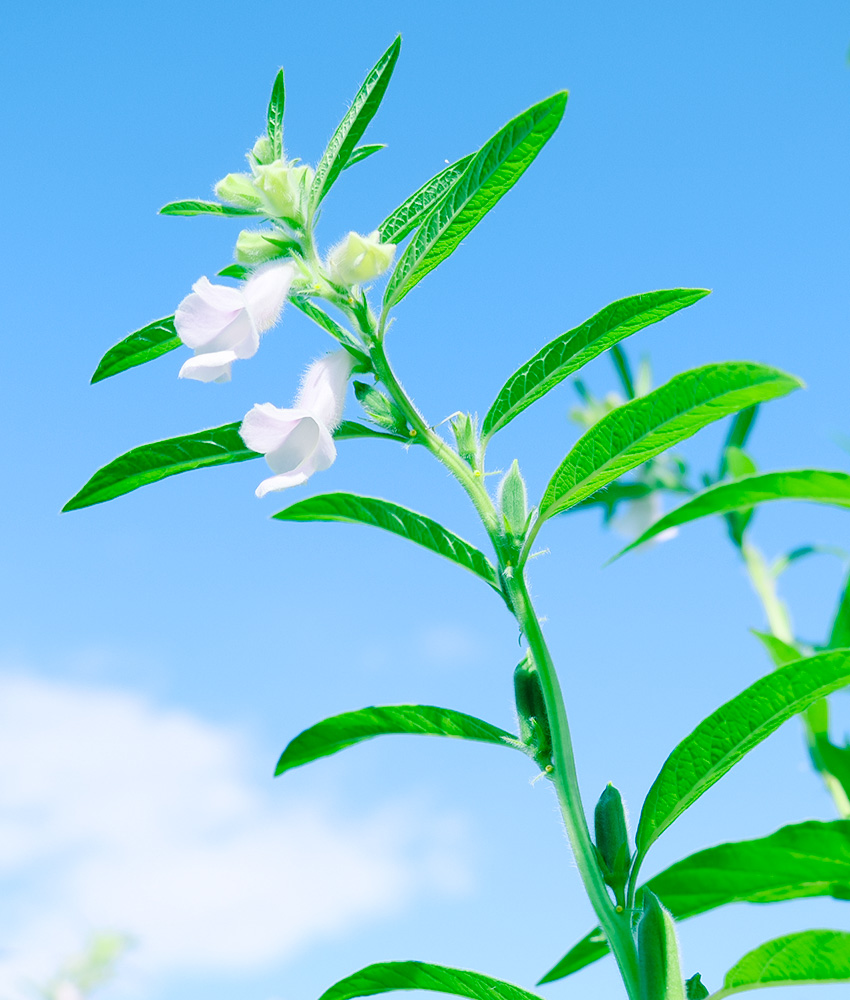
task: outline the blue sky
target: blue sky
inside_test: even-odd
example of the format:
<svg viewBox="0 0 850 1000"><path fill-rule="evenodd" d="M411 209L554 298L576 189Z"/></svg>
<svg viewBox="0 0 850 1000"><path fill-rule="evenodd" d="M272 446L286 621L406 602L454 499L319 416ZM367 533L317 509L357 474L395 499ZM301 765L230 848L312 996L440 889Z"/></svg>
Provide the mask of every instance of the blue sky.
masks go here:
<svg viewBox="0 0 850 1000"><path fill-rule="evenodd" d="M267 517L291 498L256 500L257 462L176 478L97 508L59 517L58 510L94 470L133 445L238 419L257 401L290 402L302 366L328 346L294 309L225 387L178 382L176 354L90 388L88 378L105 350L131 330L172 311L196 279L230 261L237 222L160 218L155 209L174 198L207 196L258 135L276 68L287 69L287 152L314 163L367 69L400 30L404 46L390 92L367 137L389 148L342 178L322 217L324 244L373 227L427 176L480 144L517 111L566 86L571 95L562 127L518 186L401 307L389 348L403 381L434 424L458 409L484 411L507 375L546 342L619 297L660 287L709 286L710 298L636 337L633 351L651 353L658 380L709 361L756 359L801 375L809 388L765 408L752 447L762 467L848 467L834 436L846 432L850 121L850 12L839 2L687 5L569 2L327 5L151 3L139 7L45 3L7 13L0 65L6 157L6 353L0 398L7 430L0 661L7 727L0 773L0 866L7 979L51 968L92 929L108 923L136 934L140 944L107 996L311 998L362 964L407 957L469 967L529 986L592 924L550 797L521 760L480 747L401 739L378 741L273 782L272 765L287 739L319 718L367 704L423 701L511 725L510 679L517 637L497 600L454 566L364 527L274 524ZM532 580L567 692L583 786L589 801L612 779L636 811L664 756L698 720L767 668L749 629L763 621L719 524L690 525L676 541L603 568L617 543L589 512L550 525ZM657 845L658 867L710 843L765 834L790 821L832 817L792 723L712 791ZM472 540L482 541L472 513L444 473L419 453L352 441L332 468L298 494L338 490L377 494L426 512ZM686 966L713 984L750 946L810 925L850 929L846 904L821 901L722 911L682 927ZM574 397L566 384L517 420L492 446L495 467L519 457L534 495L578 433L565 417ZM848 546L848 519L838 511L777 507L758 516L757 539L771 555L810 540ZM842 567L825 557L791 571L783 583L802 635L817 638L832 612ZM619 997L612 969L603 962L545 995ZM713 427L684 449L695 464L713 462L723 430ZM586 373L599 392L613 384L604 358Z"/></svg>

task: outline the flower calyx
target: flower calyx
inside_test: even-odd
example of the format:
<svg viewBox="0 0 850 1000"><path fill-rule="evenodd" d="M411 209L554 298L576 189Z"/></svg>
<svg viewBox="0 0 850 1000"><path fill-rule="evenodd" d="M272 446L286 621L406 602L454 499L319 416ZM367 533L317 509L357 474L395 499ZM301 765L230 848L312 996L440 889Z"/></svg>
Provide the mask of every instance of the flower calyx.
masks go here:
<svg viewBox="0 0 850 1000"><path fill-rule="evenodd" d="M361 381L353 381L355 395L366 413L372 421L385 429L397 434L408 436L409 428L404 415L393 401L377 388Z"/></svg>

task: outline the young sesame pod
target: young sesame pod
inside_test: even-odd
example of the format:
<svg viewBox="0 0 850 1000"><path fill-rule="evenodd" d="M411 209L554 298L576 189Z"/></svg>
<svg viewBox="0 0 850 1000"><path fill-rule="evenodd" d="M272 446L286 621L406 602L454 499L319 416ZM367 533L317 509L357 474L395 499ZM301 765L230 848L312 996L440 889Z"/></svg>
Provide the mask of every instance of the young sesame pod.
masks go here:
<svg viewBox="0 0 850 1000"><path fill-rule="evenodd" d="M473 469L477 468L479 453L477 418L468 413L462 413L455 416L451 423L451 427L455 437L459 456Z"/></svg>
<svg viewBox="0 0 850 1000"><path fill-rule="evenodd" d="M672 915L662 906L656 895L647 889L643 892L643 914L637 927L637 936L641 1000L686 1000L685 986L680 965L678 944Z"/></svg>
<svg viewBox="0 0 850 1000"><path fill-rule="evenodd" d="M609 783L600 797L595 809L595 834L597 851L603 876L606 882L614 891L618 903L623 906L623 894L629 872L631 858L626 817L621 795L615 787Z"/></svg>
<svg viewBox="0 0 850 1000"><path fill-rule="evenodd" d="M551 730L546 711L545 702L538 674L529 653L517 667L514 676L515 695L521 739L531 751L535 762L544 769L551 764L552 749Z"/></svg>
<svg viewBox="0 0 850 1000"><path fill-rule="evenodd" d="M517 460L514 460L510 468L500 483L497 496L499 506L508 530L515 538L522 538L525 532L528 515L526 486L520 471Z"/></svg>

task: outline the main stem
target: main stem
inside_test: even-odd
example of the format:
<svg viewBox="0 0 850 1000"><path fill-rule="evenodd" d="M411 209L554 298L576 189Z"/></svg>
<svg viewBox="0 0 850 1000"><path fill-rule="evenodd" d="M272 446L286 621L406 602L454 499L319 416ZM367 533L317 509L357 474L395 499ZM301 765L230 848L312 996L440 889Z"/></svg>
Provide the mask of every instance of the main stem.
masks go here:
<svg viewBox="0 0 850 1000"><path fill-rule="evenodd" d="M581 799L566 709L557 674L528 591L522 564L518 566L515 549L506 541L500 518L484 485L482 470L471 468L425 421L397 379L387 359L380 332L374 337L370 353L376 375L388 390L415 433L413 438L426 446L456 477L473 503L493 544L498 559L502 585L511 610L527 643L540 678L552 735L553 753L553 780L568 838L583 884L617 961L629 1000L640 1000L637 953L628 912L617 912L600 872Z"/></svg>

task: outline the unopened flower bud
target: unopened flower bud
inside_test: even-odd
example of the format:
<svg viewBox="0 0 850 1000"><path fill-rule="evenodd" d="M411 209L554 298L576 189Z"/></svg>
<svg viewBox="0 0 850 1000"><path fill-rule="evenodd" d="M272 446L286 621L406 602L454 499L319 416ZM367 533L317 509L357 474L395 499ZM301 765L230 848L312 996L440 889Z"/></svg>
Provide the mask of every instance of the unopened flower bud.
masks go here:
<svg viewBox="0 0 850 1000"><path fill-rule="evenodd" d="M641 996L653 1000L686 1000L685 986L680 966L678 943L672 916L661 904L657 897L650 890L643 890L643 914L638 925L637 935Z"/></svg>
<svg viewBox="0 0 850 1000"><path fill-rule="evenodd" d="M290 244L279 230L242 230L239 235L236 242L235 251L236 260L247 265L258 265L287 255Z"/></svg>
<svg viewBox="0 0 850 1000"><path fill-rule="evenodd" d="M451 425L456 441L459 456L473 468L478 467L479 449L477 425L477 419L470 414L457 414L451 421Z"/></svg>
<svg viewBox="0 0 850 1000"><path fill-rule="evenodd" d="M391 266L396 248L394 244L382 243L377 230L365 236L351 231L329 254L327 264L332 280L342 285L362 284L376 278L382 274Z"/></svg>
<svg viewBox="0 0 850 1000"><path fill-rule="evenodd" d="M258 138L255 143L252 150L252 155L257 164L263 165L271 163L274 159L274 154L272 145L268 137L264 135Z"/></svg>
<svg viewBox="0 0 850 1000"><path fill-rule="evenodd" d="M276 160L267 164L258 164L255 168L254 187L262 202L263 207L267 214L275 218L292 218L298 220L302 218L306 194L313 177L313 170L308 166L289 166L282 160Z"/></svg>
<svg viewBox="0 0 850 1000"><path fill-rule="evenodd" d="M514 460L510 468L500 483L498 491L498 502L507 528L514 537L520 538L524 535L528 515L526 486L518 466L518 462Z"/></svg>
<svg viewBox="0 0 850 1000"><path fill-rule="evenodd" d="M226 203L240 208L253 209L258 209L262 207L262 202L254 187L252 175L241 173L230 173L215 185L215 193L220 200Z"/></svg>

